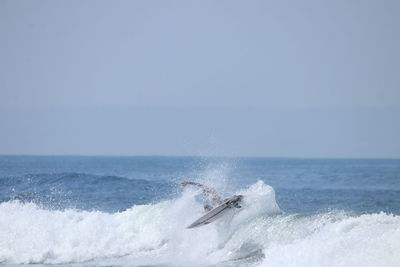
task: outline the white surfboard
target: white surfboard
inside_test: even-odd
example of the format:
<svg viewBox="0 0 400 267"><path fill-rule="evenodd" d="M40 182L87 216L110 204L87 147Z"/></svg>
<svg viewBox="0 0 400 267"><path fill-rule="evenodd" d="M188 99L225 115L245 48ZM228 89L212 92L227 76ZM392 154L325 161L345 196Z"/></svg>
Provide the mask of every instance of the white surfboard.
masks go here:
<svg viewBox="0 0 400 267"><path fill-rule="evenodd" d="M242 195L236 195L228 199L222 204L213 209L198 219L186 228L190 229L206 225L216 220L224 215L230 210L235 207L239 207L238 206L242 199Z"/></svg>

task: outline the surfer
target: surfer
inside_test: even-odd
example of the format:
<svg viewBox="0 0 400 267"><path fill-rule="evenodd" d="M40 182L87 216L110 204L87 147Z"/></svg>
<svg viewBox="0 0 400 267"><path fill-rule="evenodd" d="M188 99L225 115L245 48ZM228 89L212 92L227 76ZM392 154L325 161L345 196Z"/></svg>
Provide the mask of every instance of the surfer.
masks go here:
<svg viewBox="0 0 400 267"><path fill-rule="evenodd" d="M206 213L186 228L190 229L206 225L214 221L228 213L228 211L234 208L241 208L241 206L239 205L243 198L243 195L235 195L229 198L223 199L221 198L215 189L206 186L200 183L189 181L185 181L181 182L181 186L193 185L198 187L202 189L203 193L209 200L210 204L204 205L204 210Z"/></svg>
<svg viewBox="0 0 400 267"><path fill-rule="evenodd" d="M182 186L191 185L197 186L203 190L203 194L208 198L212 205L208 204L204 205L204 210L207 212L211 211L215 206L218 206L222 204L230 198L224 199L220 197L215 189L208 187L200 183L195 182L191 181L184 181L180 183ZM235 206L239 208L241 206ZM241 200L242 196L240 196Z"/></svg>
<svg viewBox="0 0 400 267"><path fill-rule="evenodd" d="M211 205L209 204L204 205L204 210L207 212L213 209L213 206L217 206L222 204L223 203L223 199L219 196L215 189L208 187L200 183L189 181L184 181L180 184L183 186L189 185L193 185L199 187L203 190L203 194L208 198L211 203Z"/></svg>

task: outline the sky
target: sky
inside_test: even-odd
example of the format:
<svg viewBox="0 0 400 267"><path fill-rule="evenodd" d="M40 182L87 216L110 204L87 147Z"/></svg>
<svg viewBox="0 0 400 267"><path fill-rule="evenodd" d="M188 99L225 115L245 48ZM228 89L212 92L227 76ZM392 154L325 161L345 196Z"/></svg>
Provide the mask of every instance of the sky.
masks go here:
<svg viewBox="0 0 400 267"><path fill-rule="evenodd" d="M0 0L0 154L91 155L194 155L291 157L400 158L400 10L400 1L306 1L239 1L235 0L205 1L101 1L41 1Z"/></svg>

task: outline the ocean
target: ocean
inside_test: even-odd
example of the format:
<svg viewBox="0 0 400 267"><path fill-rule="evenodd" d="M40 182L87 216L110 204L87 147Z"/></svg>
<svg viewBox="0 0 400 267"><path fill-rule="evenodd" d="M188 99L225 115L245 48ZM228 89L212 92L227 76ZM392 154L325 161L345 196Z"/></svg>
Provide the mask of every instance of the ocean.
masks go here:
<svg viewBox="0 0 400 267"><path fill-rule="evenodd" d="M5 266L200 266L305 266L310 267L371 266L400 267L400 159L313 159L279 158L167 157L21 156L0 156L0 265ZM200 228L186 229L192 222L204 214L203 205L208 201L201 195L201 190L193 186L182 187L179 183L186 180L200 182L215 189L223 197L241 193L244 197L241 209L234 209L221 219Z"/></svg>

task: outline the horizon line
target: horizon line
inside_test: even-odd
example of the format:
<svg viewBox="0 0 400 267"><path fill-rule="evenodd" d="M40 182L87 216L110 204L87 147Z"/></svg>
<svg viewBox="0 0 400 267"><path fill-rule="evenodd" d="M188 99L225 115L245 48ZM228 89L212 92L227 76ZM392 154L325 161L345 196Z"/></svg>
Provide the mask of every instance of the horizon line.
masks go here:
<svg viewBox="0 0 400 267"><path fill-rule="evenodd" d="M400 160L400 158L392 157L328 157L306 156L245 156L235 155L237 156L229 155L184 155L150 154L143 154L131 155L123 154L125 155L113 154L4 154L0 153L0 157L8 156L9 157L19 157L17 156L26 157L100 157L107 158L105 157L116 158L120 158L127 157L125 158L134 157L153 157L176 158L181 158L185 157L190 158L233 158L266 159L294 159L317 160Z"/></svg>

